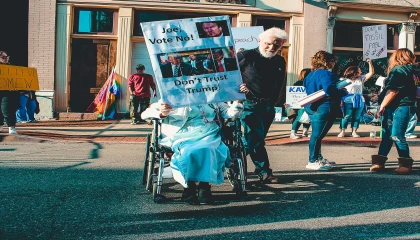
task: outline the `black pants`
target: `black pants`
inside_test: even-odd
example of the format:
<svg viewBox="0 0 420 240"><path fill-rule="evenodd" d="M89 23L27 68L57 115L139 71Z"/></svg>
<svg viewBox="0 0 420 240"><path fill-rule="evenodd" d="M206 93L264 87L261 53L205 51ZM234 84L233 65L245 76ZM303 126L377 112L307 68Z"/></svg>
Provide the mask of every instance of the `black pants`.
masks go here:
<svg viewBox="0 0 420 240"><path fill-rule="evenodd" d="M0 93L0 101L1 105L0 118L0 126L3 126L4 122L5 120L7 125L7 126L12 127L16 125L16 112L19 105L19 99L20 93L17 91L13 91L1 90Z"/></svg>
<svg viewBox="0 0 420 240"><path fill-rule="evenodd" d="M132 99L131 104L131 108L132 106L131 113L131 117L133 120L134 121L138 121L142 118L140 118L141 113L147 109L150 103L150 98L140 97L136 96ZM140 111L139 109L140 106Z"/></svg>

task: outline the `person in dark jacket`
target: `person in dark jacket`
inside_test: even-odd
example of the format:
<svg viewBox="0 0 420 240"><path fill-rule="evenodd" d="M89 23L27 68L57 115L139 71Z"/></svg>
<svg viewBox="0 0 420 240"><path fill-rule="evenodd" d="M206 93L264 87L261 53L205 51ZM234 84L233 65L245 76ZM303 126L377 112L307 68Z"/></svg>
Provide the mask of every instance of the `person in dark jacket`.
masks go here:
<svg viewBox="0 0 420 240"><path fill-rule="evenodd" d="M309 116L312 128L312 132L309 143L309 160L306 166L307 169L324 171L329 170L335 165L335 162L330 162L323 157L321 153L321 144L322 140L326 135L334 123L337 113L340 109L341 98L347 94L346 89L339 90L336 86L339 79L338 76L331 71L335 65L336 61L336 57L330 53L323 51L318 51L312 58L311 62L313 71L305 78L304 85L306 92L309 95L318 91L322 90L326 93L325 97L319 100L305 106L305 110Z"/></svg>
<svg viewBox="0 0 420 240"><path fill-rule="evenodd" d="M406 140L405 134L410 120L416 112L416 96L419 97L416 93L418 87L420 87L420 65L415 63L416 57L409 49L403 48L395 51L390 57L387 71L389 76L386 78L384 88L380 94L378 99L380 107L376 114L376 117L382 116L382 138L377 155L372 155L372 165L369 170L372 172L380 172L384 170L387 157L394 143L397 149L399 157L398 159L399 167L392 173L397 174L410 174L412 171L413 159L411 158L408 144Z"/></svg>
<svg viewBox="0 0 420 240"><path fill-rule="evenodd" d="M287 38L287 33L283 30L275 27L267 30L259 35L259 47L255 49L247 50L237 53L238 60L243 81L246 85L248 89L246 92L246 99L244 102L244 110L241 118L241 122L244 128L245 146L255 166L255 171L262 183L279 183L278 177L273 176L272 171L270 167L268 155L265 146L265 140L266 136L275 116L275 105L278 101L281 90L285 82L286 64L284 59L279 53L283 44Z"/></svg>
<svg viewBox="0 0 420 240"><path fill-rule="evenodd" d="M16 112L19 102L19 91L1 90L0 93L0 101L1 105L0 118L0 131L1 133L3 129L4 121L5 121L9 129L9 134L17 134L16 129ZM0 51L0 64L10 64L9 61L10 55L9 57L5 51Z"/></svg>

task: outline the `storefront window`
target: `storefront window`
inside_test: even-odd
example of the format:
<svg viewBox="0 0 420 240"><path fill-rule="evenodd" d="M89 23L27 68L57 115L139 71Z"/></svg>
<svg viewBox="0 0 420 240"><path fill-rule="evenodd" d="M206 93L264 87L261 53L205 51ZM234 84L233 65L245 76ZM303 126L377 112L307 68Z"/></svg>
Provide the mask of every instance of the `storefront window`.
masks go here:
<svg viewBox="0 0 420 240"><path fill-rule="evenodd" d="M112 34L116 33L116 29L114 22L116 11L107 9L75 9L74 29L74 33L81 34Z"/></svg>
<svg viewBox="0 0 420 240"><path fill-rule="evenodd" d="M419 54L417 55L420 55L420 30L420 26L418 26L416 27L415 38L415 52L418 52ZM420 59L418 58L417 57L417 61L420 62Z"/></svg>
<svg viewBox="0 0 420 240"><path fill-rule="evenodd" d="M363 48L363 44L362 27L376 25L380 24L369 23L349 22L344 22L336 21L334 28L334 47L344 47L359 48ZM398 40L397 25L388 25L387 34L387 45L388 49L398 49Z"/></svg>
<svg viewBox="0 0 420 240"><path fill-rule="evenodd" d="M215 16L214 14L202 13L190 13L176 12L172 12L140 11L135 11L134 20L133 35L136 36L143 36L143 33L141 28L140 23L145 22L171 20L189 18L207 17L211 16ZM230 17L231 23L232 26L232 21L233 17Z"/></svg>

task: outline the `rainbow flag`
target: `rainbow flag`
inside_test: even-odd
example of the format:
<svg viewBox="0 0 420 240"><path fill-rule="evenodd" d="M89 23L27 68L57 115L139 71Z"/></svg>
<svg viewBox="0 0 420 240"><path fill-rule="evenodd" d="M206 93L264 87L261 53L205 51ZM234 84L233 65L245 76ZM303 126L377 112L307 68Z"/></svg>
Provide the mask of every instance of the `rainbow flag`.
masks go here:
<svg viewBox="0 0 420 240"><path fill-rule="evenodd" d="M119 97L121 88L115 72L115 68L114 67L107 80L103 86L98 93L94 100L89 106L86 111L91 112L97 113L102 120L109 119L113 119L116 111L116 99Z"/></svg>

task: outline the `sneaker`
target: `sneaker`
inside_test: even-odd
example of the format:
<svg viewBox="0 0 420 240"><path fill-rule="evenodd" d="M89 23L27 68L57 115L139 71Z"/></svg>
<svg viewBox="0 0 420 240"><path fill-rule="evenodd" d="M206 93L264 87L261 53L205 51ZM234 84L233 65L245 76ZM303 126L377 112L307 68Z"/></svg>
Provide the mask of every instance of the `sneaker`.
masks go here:
<svg viewBox="0 0 420 240"><path fill-rule="evenodd" d="M291 139L299 139L300 137L295 134L296 133L291 133L290 136Z"/></svg>
<svg viewBox="0 0 420 240"><path fill-rule="evenodd" d="M357 134L358 133L352 132L352 137L357 138L361 136Z"/></svg>
<svg viewBox="0 0 420 240"><path fill-rule="evenodd" d="M9 127L9 135L13 135L18 134L15 127Z"/></svg>
<svg viewBox="0 0 420 240"><path fill-rule="evenodd" d="M408 139L412 139L417 138L417 135L413 135L411 134L405 137Z"/></svg>
<svg viewBox="0 0 420 240"><path fill-rule="evenodd" d="M345 136L345 134L341 132L336 136L340 138L341 138Z"/></svg>
<svg viewBox="0 0 420 240"><path fill-rule="evenodd" d="M333 167L334 166L336 166L336 162L330 161L324 158L325 159L319 160L322 162L327 165L329 165Z"/></svg>
<svg viewBox="0 0 420 240"><path fill-rule="evenodd" d="M136 121L134 121L130 123L132 124L130 125L136 125L140 122Z"/></svg>
<svg viewBox="0 0 420 240"><path fill-rule="evenodd" d="M331 166L326 164L321 161L316 161L314 162L309 162L306 166L307 169L322 171L327 171L332 169L332 167Z"/></svg>
<svg viewBox="0 0 420 240"><path fill-rule="evenodd" d="M310 136L308 132L303 132L302 135L302 137L309 137Z"/></svg>

